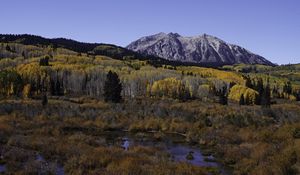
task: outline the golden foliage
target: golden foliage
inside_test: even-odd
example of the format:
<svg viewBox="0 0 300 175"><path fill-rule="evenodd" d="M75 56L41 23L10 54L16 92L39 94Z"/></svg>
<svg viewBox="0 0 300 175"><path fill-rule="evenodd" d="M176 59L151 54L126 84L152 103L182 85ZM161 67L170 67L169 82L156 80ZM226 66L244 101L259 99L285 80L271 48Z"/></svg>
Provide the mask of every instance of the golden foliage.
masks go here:
<svg viewBox="0 0 300 175"><path fill-rule="evenodd" d="M254 104L256 97L258 94L258 92L250 88L239 85L237 85L233 86L230 90L230 92L228 98L235 101L239 101L241 97L242 93L243 94L246 101L247 99L250 104Z"/></svg>
<svg viewBox="0 0 300 175"><path fill-rule="evenodd" d="M157 96L160 97L168 97L177 98L187 91L182 81L172 77L170 78L166 78L162 80L155 81L151 88L151 95Z"/></svg>
<svg viewBox="0 0 300 175"><path fill-rule="evenodd" d="M180 72L191 72L194 74L199 75L204 78L215 78L228 82L234 82L238 84L244 84L244 80L241 75L235 72L224 71L216 69L199 67L192 66L186 67L188 66L181 66L176 69Z"/></svg>
<svg viewBox="0 0 300 175"><path fill-rule="evenodd" d="M23 89L23 97L26 98L30 97L31 89L31 85L30 84L26 84Z"/></svg>

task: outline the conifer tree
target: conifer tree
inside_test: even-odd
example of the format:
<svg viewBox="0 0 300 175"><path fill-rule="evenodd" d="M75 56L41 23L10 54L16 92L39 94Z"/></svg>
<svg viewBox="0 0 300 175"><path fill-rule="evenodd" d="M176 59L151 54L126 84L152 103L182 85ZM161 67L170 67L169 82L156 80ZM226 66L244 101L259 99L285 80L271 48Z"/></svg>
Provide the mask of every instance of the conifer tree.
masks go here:
<svg viewBox="0 0 300 175"><path fill-rule="evenodd" d="M121 85L119 77L117 73L110 71L109 71L107 75L107 78L104 85L104 95L105 101L109 102L108 101L116 103L120 102L122 99L121 93L122 89L122 85Z"/></svg>
<svg viewBox="0 0 300 175"><path fill-rule="evenodd" d="M42 98L42 106L45 107L48 103L48 99L46 93L45 93Z"/></svg>
<svg viewBox="0 0 300 175"><path fill-rule="evenodd" d="M40 59L39 65L42 66L49 66L49 62L50 56L46 55L48 56L44 56L46 57Z"/></svg>
<svg viewBox="0 0 300 175"><path fill-rule="evenodd" d="M251 80L249 76L244 76L245 82L245 86L250 88L254 88L253 87Z"/></svg>
<svg viewBox="0 0 300 175"><path fill-rule="evenodd" d="M300 101L300 90L294 92L294 96L296 97L296 101Z"/></svg>
<svg viewBox="0 0 300 175"><path fill-rule="evenodd" d="M262 100L262 96L264 91L264 87L262 78L259 78L257 81L255 88L255 89L258 93L259 94L256 99L255 102L256 105L260 105Z"/></svg>
<svg viewBox="0 0 300 175"><path fill-rule="evenodd" d="M219 103L223 105L227 105L228 103L227 91L227 87L226 86L222 86L224 87L219 91L218 95L219 97Z"/></svg>
<svg viewBox="0 0 300 175"><path fill-rule="evenodd" d="M292 92L292 86L290 81L289 81L286 83L285 84L283 88L283 92L287 93L289 96Z"/></svg>
<svg viewBox="0 0 300 175"><path fill-rule="evenodd" d="M7 51L11 52L11 49L9 45L7 45L6 48Z"/></svg>
<svg viewBox="0 0 300 175"><path fill-rule="evenodd" d="M244 94L242 94L239 101L239 105L245 105L245 101Z"/></svg>
<svg viewBox="0 0 300 175"><path fill-rule="evenodd" d="M263 92L262 94L261 103L262 107L270 107L271 103L271 92L270 88L269 81L267 81L266 87L265 87Z"/></svg>
<svg viewBox="0 0 300 175"><path fill-rule="evenodd" d="M25 52L23 50L22 55L22 56L25 60L27 58Z"/></svg>

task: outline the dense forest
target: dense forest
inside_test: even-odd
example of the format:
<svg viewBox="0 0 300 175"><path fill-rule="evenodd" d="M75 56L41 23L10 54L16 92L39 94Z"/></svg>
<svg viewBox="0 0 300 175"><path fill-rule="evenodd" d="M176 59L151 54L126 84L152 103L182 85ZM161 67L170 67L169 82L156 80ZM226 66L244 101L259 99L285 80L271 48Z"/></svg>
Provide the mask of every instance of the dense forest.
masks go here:
<svg viewBox="0 0 300 175"><path fill-rule="evenodd" d="M49 168L39 169L40 164L29 158L37 151L50 161L59 161L66 174L97 174L100 170L104 174L217 174L221 172L205 167L197 167L182 163L172 163L162 151L147 147L136 147L127 153L116 147L109 149L95 137L105 131L123 131L135 133L154 132L159 139L163 139L167 133L176 133L184 136L187 143L197 145L216 157L218 161L230 169L233 174L298 174L300 170L300 72L300 65L284 65L275 67L259 65L221 65L216 68L202 67L198 65L188 65L140 55L117 46L101 44L89 44L63 39L49 39L33 36L0 35L0 151L1 155L0 164L6 164L8 174L16 172L20 174L53 173L53 169Z"/></svg>

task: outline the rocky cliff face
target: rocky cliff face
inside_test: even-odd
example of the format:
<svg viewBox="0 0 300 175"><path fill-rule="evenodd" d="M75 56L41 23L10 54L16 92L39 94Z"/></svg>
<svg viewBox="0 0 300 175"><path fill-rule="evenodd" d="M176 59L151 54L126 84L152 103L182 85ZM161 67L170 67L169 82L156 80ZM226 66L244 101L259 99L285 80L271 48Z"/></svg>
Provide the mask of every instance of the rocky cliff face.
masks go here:
<svg viewBox="0 0 300 175"><path fill-rule="evenodd" d="M216 37L205 34L200 36L190 37L183 37L176 33L157 33L159 34L144 37L138 40L133 42L126 48L143 54L152 55L164 58L170 60L186 62L201 63L233 64L243 63L248 64L257 64L274 65L270 61L258 55L254 54L247 50L239 46L227 43L220 39Z"/></svg>

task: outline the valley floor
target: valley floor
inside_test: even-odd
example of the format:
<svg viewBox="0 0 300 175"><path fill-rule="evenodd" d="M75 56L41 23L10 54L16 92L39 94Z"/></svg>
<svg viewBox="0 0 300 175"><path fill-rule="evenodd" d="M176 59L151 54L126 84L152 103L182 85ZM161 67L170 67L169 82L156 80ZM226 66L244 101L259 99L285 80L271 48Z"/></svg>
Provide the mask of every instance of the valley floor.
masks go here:
<svg viewBox="0 0 300 175"><path fill-rule="evenodd" d="M174 162L167 152L159 148L145 145L137 145L126 151L118 145L109 145L101 135L106 132L125 131L144 139L147 132L153 132L152 138L158 141L168 139L167 133L177 133L184 136L184 142L202 150L203 155L212 155L219 162L232 169L231 174L298 174L300 169L300 106L298 102L287 102L283 101L264 109L259 106L241 106L234 104L225 106L210 102L204 102L197 100L182 102L171 99L163 99L145 98L125 99L124 103L114 104L86 97L77 98L55 97L49 97L47 106L42 106L41 100L8 99L0 101L0 173L13 174L108 174L219 174L223 173L217 167L201 167L183 162Z"/></svg>

